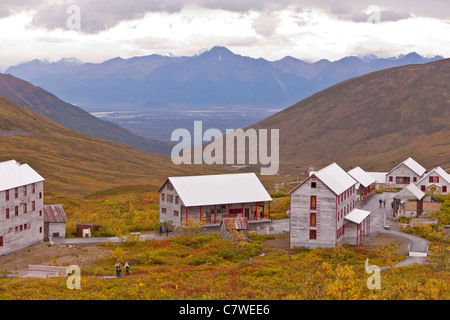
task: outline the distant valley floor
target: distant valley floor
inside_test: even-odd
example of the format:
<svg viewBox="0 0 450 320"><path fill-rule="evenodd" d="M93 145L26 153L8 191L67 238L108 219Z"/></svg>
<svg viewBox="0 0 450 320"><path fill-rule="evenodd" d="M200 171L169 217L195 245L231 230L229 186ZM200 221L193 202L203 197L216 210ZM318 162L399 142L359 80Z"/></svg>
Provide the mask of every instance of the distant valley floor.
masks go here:
<svg viewBox="0 0 450 320"><path fill-rule="evenodd" d="M272 115L281 109L270 108L272 109L244 106L228 107L216 107L181 110L168 110L140 111L129 110L119 111L111 111L91 112L91 114L97 117L117 124L141 136L162 141L171 141L172 132L176 129L181 128L186 129L193 134L194 121L202 121L203 131L212 128L219 129L223 134L228 129L233 129L244 128L254 124Z"/></svg>

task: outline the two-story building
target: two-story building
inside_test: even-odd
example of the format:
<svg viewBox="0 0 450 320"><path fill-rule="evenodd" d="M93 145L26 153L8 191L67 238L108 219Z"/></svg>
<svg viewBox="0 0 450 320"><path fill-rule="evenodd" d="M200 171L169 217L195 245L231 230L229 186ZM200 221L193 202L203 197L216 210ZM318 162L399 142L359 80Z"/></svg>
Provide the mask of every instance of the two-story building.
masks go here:
<svg viewBox="0 0 450 320"><path fill-rule="evenodd" d="M450 175L444 170L439 166L438 166L423 176L415 185L420 188L421 191L425 193L446 195L450 190Z"/></svg>
<svg viewBox="0 0 450 320"><path fill-rule="evenodd" d="M44 208L43 185L44 179L34 170L29 165L20 163L14 160L0 162L0 255L4 255L27 247L33 244L43 241L44 235L43 229L44 224L43 206Z"/></svg>
<svg viewBox="0 0 450 320"><path fill-rule="evenodd" d="M401 189L412 183L416 184L423 176L426 172L426 169L413 159L410 157L389 171L386 175L386 186L392 186L398 189Z"/></svg>
<svg viewBox="0 0 450 320"><path fill-rule="evenodd" d="M344 243L358 243L370 234L370 211L355 209L357 181L335 163L320 170L310 173L310 176L294 188L290 193L291 200L290 215L290 247L324 248L329 247L335 247Z"/></svg>

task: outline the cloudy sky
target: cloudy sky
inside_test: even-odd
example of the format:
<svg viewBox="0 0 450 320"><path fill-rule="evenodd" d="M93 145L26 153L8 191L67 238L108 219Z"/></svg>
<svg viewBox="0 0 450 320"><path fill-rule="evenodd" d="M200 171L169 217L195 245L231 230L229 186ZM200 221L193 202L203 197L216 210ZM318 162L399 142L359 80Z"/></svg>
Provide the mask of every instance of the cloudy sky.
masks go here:
<svg viewBox="0 0 450 320"><path fill-rule="evenodd" d="M257 58L262 57L271 60L276 60L288 55L310 61L316 61L323 58L334 60L350 55L362 55L373 54L381 57L396 56L414 51L425 56L441 55L450 58L450 6L446 0L389 0L360 0L356 1L306 0L194 0L188 1L172 0L0 0L0 71L4 71L8 66L35 59L58 60L65 57L74 57L85 62L99 62L119 56L124 58L152 54L191 55L217 45L225 46L236 53Z"/></svg>

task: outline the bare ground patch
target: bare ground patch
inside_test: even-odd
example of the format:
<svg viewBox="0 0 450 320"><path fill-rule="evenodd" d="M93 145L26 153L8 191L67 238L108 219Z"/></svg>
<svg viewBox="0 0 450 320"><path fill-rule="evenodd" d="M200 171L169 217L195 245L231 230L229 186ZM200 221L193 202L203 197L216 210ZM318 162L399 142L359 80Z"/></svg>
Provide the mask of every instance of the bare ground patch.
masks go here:
<svg viewBox="0 0 450 320"><path fill-rule="evenodd" d="M91 246L74 246L62 245L43 243L39 243L19 251L0 257L0 272L17 273L18 268L26 268L30 265L43 265L62 266L77 265L81 268L88 266L105 257L111 252L111 249L103 247Z"/></svg>

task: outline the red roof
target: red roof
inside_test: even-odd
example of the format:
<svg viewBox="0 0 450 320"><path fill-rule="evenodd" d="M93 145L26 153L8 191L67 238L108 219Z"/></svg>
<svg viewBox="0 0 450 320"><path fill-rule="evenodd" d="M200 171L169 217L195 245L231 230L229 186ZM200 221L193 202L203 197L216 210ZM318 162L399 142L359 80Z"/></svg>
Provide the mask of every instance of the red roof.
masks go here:
<svg viewBox="0 0 450 320"><path fill-rule="evenodd" d="M55 204L51 205L44 205L44 222L57 223L66 223L67 219L63 208L61 204Z"/></svg>
<svg viewBox="0 0 450 320"><path fill-rule="evenodd" d="M236 230L248 230L249 228L249 223L246 217L243 218L224 218L221 224L225 224L226 228L229 229L229 225L234 223L235 225Z"/></svg>

